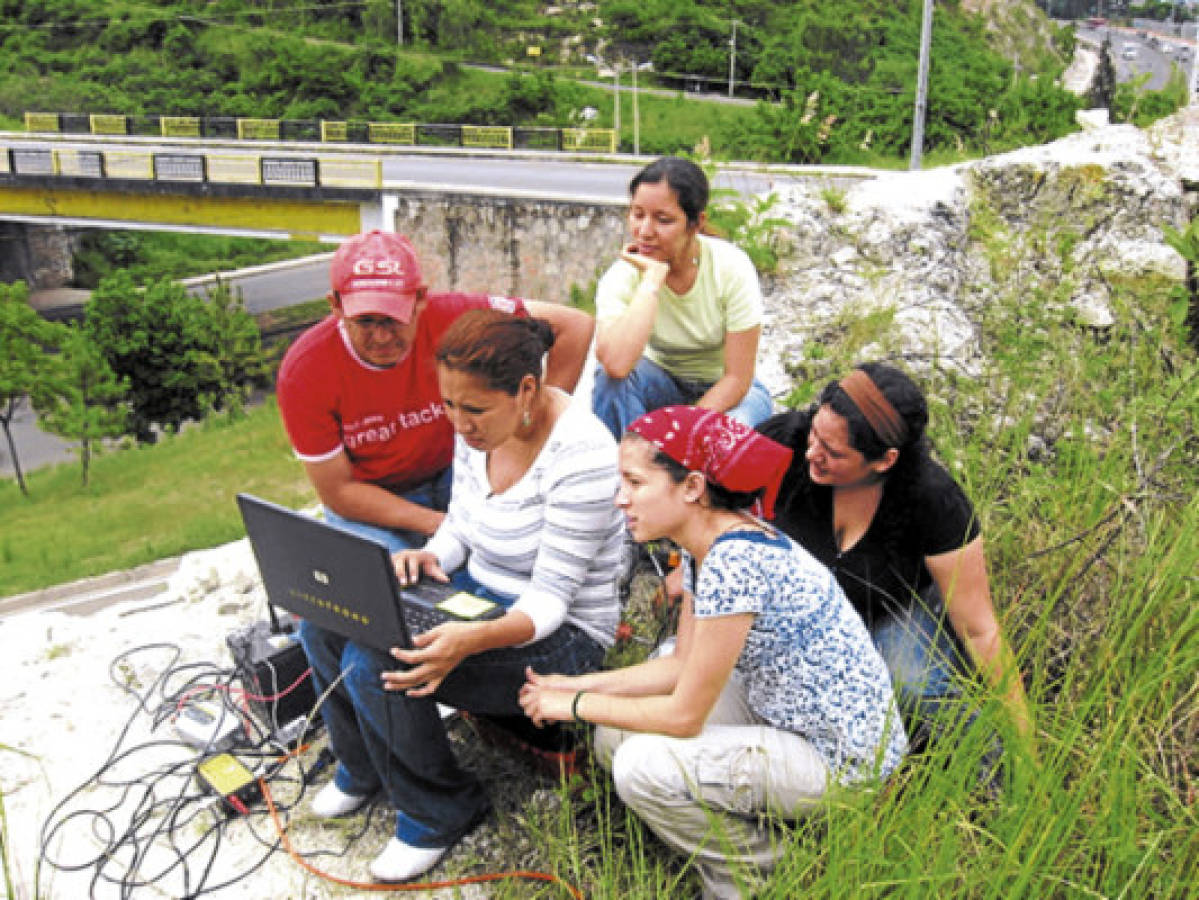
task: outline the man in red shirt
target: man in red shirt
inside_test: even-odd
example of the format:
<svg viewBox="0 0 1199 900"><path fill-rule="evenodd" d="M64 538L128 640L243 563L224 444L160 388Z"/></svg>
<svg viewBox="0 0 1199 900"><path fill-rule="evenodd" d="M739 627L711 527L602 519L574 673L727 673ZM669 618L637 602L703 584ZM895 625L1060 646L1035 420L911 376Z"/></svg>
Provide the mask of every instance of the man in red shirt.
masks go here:
<svg viewBox="0 0 1199 900"><path fill-rule="evenodd" d="M443 333L459 314L469 309L489 307L548 320L557 336L546 362L546 381L571 392L578 382L594 329L594 319L581 311L557 304L475 294L428 292L412 244L399 234L374 231L350 238L335 253L331 266L330 316L304 333L286 353L277 379L277 396L292 446L303 464L331 523L375 538L393 550L422 545L440 524L448 501L454 431L444 414L436 378L434 351Z"/></svg>

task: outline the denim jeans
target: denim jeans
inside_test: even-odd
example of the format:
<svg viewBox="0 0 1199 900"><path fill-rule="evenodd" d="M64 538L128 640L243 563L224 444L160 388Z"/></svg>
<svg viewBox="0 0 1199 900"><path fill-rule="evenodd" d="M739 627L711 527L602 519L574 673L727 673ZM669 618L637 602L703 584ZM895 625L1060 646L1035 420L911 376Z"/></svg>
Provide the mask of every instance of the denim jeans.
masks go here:
<svg viewBox="0 0 1199 900"><path fill-rule="evenodd" d="M399 529L391 529L361 521L344 518L325 506L324 517L326 522L335 527L373 540L386 546L390 552L422 547L428 538L421 533ZM452 469L448 467L432 479L398 495L411 502L434 510L443 511L447 509L451 491Z"/></svg>
<svg viewBox="0 0 1199 900"><path fill-rule="evenodd" d="M624 379L615 379L608 376L600 365L596 367L592 392L592 410L619 441L629 425L644 413L670 405L693 405L711 387L711 383L679 379L643 356L632 371ZM755 379L746 395L737 406L727 411L728 415L752 428L772 414L773 408L769 392L761 382Z"/></svg>
<svg viewBox="0 0 1199 900"><path fill-rule="evenodd" d="M345 793L364 797L381 790L396 811L395 837L415 847L447 847L470 830L489 809L489 802L478 779L458 766L437 707L438 702L490 717L522 715L517 696L528 665L541 672L577 674L599 668L605 650L574 625L564 624L541 641L525 646L498 649L467 657L448 675L431 698L411 698L402 693L382 690L381 672L401 667L395 659L304 622L299 635L313 670L314 687L319 697L330 691L320 707L331 747L338 760L334 783ZM459 586L471 587L456 577Z"/></svg>
<svg viewBox="0 0 1199 900"><path fill-rule="evenodd" d="M873 622L870 629L872 637L889 670L898 704L908 732L912 753L920 752L942 737L961 734L978 720L978 711L962 692L962 680L973 675L973 667L952 629L939 590L933 585L921 592L909 608L889 617ZM992 747L980 764L979 783L992 782L1002 747L995 736L991 741Z"/></svg>
<svg viewBox="0 0 1199 900"><path fill-rule="evenodd" d="M890 672L897 699L902 709L913 709L927 698L942 697L960 694L960 678L969 671L962 651L948 619L940 593L934 585L929 587L913 600L911 605L889 616L875 619L870 628L871 635Z"/></svg>

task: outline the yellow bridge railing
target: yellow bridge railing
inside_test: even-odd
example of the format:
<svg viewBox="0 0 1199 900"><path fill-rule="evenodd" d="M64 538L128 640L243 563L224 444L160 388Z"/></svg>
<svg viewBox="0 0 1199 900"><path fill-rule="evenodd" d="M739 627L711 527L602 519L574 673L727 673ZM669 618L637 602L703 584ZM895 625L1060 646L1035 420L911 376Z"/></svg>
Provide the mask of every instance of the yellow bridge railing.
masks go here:
<svg viewBox="0 0 1199 900"><path fill-rule="evenodd" d="M154 136L170 138L211 138L254 141L301 141L453 146L509 150L524 149L576 152L615 153L618 147L616 132L611 129L399 123L205 116L178 116L25 112L25 127L28 132L39 133Z"/></svg>

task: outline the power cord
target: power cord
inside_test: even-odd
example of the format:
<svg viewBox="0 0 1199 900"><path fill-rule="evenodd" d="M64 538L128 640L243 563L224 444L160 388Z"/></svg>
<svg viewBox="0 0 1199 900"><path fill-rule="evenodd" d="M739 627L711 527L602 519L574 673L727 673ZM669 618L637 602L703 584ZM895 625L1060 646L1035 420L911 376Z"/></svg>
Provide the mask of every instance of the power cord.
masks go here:
<svg viewBox="0 0 1199 900"><path fill-rule="evenodd" d="M97 770L63 798L49 814L40 834L40 856L50 866L65 871L93 870L89 892L94 894L101 883L113 884L121 898L170 882L170 894L197 898L235 883L261 867L280 846L269 830L260 834L254 823L265 822L264 813L242 804L245 814L230 818L217 810L221 799L199 789L194 778L198 763L212 753L185 740L160 737L168 723L198 697L219 705L219 714L240 720L237 754L258 769L258 777L298 782L298 803L309 780L301 762L299 778L291 779L281 773L280 751L268 727L262 727L244 708L247 693L233 684L236 672L209 663L181 664L182 651L175 644L157 643L134 648L116 656L108 669L115 686L134 699L134 708L121 727L111 752ZM263 850L231 878L215 884L213 873L228 827L241 820ZM139 723L149 730L150 739L131 744L130 735ZM147 680L142 673L155 664L157 675ZM94 806L83 803L85 792ZM69 846L74 859L62 852Z"/></svg>
<svg viewBox="0 0 1199 900"><path fill-rule="evenodd" d="M255 696L234 685L235 671L204 663L179 664L183 651L175 644L157 643L129 649L113 659L109 669L113 682L136 701L134 708L121 728L109 755L93 774L68 793L49 814L40 834L40 860L64 872L94 870L87 894L94 896L102 883L116 887L119 898L140 897L148 888L191 900L228 888L261 869L281 846L300 867L324 879L364 891L420 891L510 879L534 880L561 884L575 900L582 900L582 892L555 874L531 871L490 873L437 882L394 884L356 882L326 873L309 861L317 856L343 858L369 828L370 815L363 816L361 828L346 836L341 849L297 852L282 821L301 803L309 783L335 759L326 746L309 766L304 762L305 744L293 750L274 741L278 722L263 728L245 709L246 701L271 702L296 688L309 671L275 696ZM224 795L203 790L197 783L196 768L213 754L181 739L153 738L125 747L135 723L144 718L152 735L198 697L220 705L221 713L238 717L243 727L239 745L229 753L248 767L267 807L265 813L249 805L239 794ZM217 881L213 876L229 828L242 826L262 849L230 877ZM169 654L155 677L144 685L132 660L160 651ZM270 784L292 784L297 790L290 804L277 803ZM76 849L90 844L95 850L73 860L60 855L64 845ZM92 808L81 803L85 791L105 796ZM307 726L338 681L325 690L308 716ZM270 818L273 833L260 833L257 826Z"/></svg>

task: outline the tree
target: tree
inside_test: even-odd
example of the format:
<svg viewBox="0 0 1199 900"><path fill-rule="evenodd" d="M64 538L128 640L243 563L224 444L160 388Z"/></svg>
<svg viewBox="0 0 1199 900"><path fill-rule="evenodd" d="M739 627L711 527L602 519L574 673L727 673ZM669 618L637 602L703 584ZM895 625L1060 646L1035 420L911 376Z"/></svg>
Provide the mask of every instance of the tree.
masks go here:
<svg viewBox="0 0 1199 900"><path fill-rule="evenodd" d="M28 305L28 288L22 281L9 285L0 284L0 423L4 430L18 485L22 493L29 496L11 429L11 424L20 405L35 388L46 368L48 351L56 345L62 327L43 320L33 308Z"/></svg>
<svg viewBox="0 0 1199 900"><path fill-rule="evenodd" d="M154 443L157 429L175 433L186 421L202 419L210 411L240 403L252 384L263 377L265 364L254 321L242 304L225 293L213 304L187 293L181 285L166 279L142 289L135 287L129 274L121 272L101 281L87 307L86 330L116 375L129 378L129 430L140 442Z"/></svg>
<svg viewBox="0 0 1199 900"><path fill-rule="evenodd" d="M128 379L116 377L101 351L82 327L74 326L67 329L60 346L60 353L53 357L46 373L32 392L32 402L44 429L68 440L78 442L82 484L86 487L93 449L105 438L115 437L125 433L127 410L122 402L127 392Z"/></svg>
<svg viewBox="0 0 1199 900"><path fill-rule="evenodd" d="M215 408L220 409L228 405L239 405L247 399L254 386L266 386L270 381L270 367L261 345L261 333L255 319L246 310L240 292L235 295L228 283L218 279L206 294L209 323L209 342L216 355L225 387L223 398L218 398Z"/></svg>
<svg viewBox="0 0 1199 900"><path fill-rule="evenodd" d="M1100 50L1097 69L1089 94L1089 100L1092 108L1111 108L1117 82L1115 69L1112 57L1112 49L1110 39L1105 39Z"/></svg>

